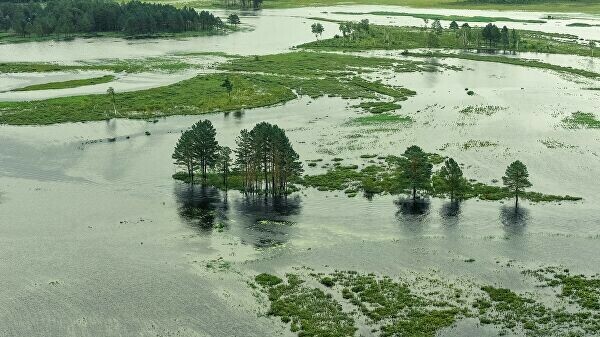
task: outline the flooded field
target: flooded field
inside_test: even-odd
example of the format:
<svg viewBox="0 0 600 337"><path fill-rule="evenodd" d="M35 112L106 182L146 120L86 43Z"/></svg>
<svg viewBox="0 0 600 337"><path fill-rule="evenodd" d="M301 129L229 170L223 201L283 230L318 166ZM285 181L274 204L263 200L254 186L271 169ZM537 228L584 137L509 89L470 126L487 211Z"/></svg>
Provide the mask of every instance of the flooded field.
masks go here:
<svg viewBox="0 0 600 337"><path fill-rule="evenodd" d="M178 116L149 120L112 119L107 121L36 126L0 126L0 273L0 336L296 336L282 320L267 315L266 300L248 285L257 273L283 274L350 270L394 277L413 274L434 276L452 282L505 287L517 292L536 291L535 282L520 272L552 265L588 275L600 273L600 188L596 176L600 171L600 130L565 127L564 120L576 112L600 112L600 94L598 81L541 69L467 60L427 58L428 62L458 67L434 72L396 73L382 70L364 76L417 91L417 95L403 102L398 114L413 118L413 123L360 125L351 122L369 114L353 106L361 101L331 97L311 98L306 96L275 106L199 116ZM471 199L456 205L440 198L428 198L415 205L397 194L348 198L344 193L304 188L286 197L270 198L183 184L171 178L177 170L170 157L181 132L205 117L216 127L218 143L232 147L239 132L265 120L284 128L304 164L307 175L323 172L324 168L306 166L307 160L342 158L344 164L369 165L361 155L399 155L412 144L464 163L465 176L489 184L501 177L507 164L518 159L527 164L535 192L583 197L581 201L534 203L525 201L516 213L511 202ZM249 55L283 52L295 45L312 40L309 17L333 11L372 11L374 6L262 11L257 17L243 16L254 30L223 36L164 41L136 42L101 40L0 45L0 61L73 61L154 56L194 51L213 51ZM117 90L136 90L178 82L198 72L129 74L113 82ZM498 329L466 319L439 332L438 336L498 336ZM525 57L598 72L600 63L575 56L530 54ZM526 27L599 39L598 29L566 28L565 19ZM1 74L3 91L49 79L48 75ZM51 91L0 93L0 100L40 99L59 96ZM61 95L105 92L105 85L59 90ZM104 72L51 74L52 81L99 76ZM539 18L546 13L502 12L502 17ZM399 53L378 51L361 53L403 59ZM419 24L419 20L405 17L394 19L393 24ZM327 37L337 33L337 24L325 23ZM488 114L470 114L468 108L488 107ZM361 336L379 336L363 325L359 330ZM374 22L389 23L389 17L368 16ZM410 11L405 8L375 7L379 10Z"/></svg>

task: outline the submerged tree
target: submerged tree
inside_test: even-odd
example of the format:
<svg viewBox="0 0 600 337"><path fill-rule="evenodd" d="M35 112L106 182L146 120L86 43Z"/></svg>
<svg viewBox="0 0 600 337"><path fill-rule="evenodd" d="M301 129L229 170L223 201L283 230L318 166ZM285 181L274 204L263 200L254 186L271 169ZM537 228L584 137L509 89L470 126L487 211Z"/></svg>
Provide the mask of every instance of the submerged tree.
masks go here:
<svg viewBox="0 0 600 337"><path fill-rule="evenodd" d="M431 186L432 165L428 159L428 155L419 147L414 145L408 148L407 148L399 162L400 174L401 179L407 183L412 191L412 197L414 201L416 199L417 190L429 190Z"/></svg>
<svg viewBox="0 0 600 337"><path fill-rule="evenodd" d="M520 38L519 33L514 29L512 29L511 32L511 49L512 47L513 51L517 51L519 50L519 46Z"/></svg>
<svg viewBox="0 0 600 337"><path fill-rule="evenodd" d="M521 162L517 160L509 165L506 170L505 174L502 178L504 185L514 194L515 198L515 208L518 208L519 195L527 188L531 187L532 185L528 179L529 175L526 165Z"/></svg>
<svg viewBox="0 0 600 337"><path fill-rule="evenodd" d="M192 140L194 156L198 162L202 178L202 182L206 184L207 178L208 170L215 165L217 158L218 144L216 140L216 131L209 120L201 120L192 126L190 131L192 134Z"/></svg>
<svg viewBox="0 0 600 337"><path fill-rule="evenodd" d="M468 48L471 38L471 29L469 25L465 23L466 24L463 24L458 33L461 46L464 48Z"/></svg>
<svg viewBox="0 0 600 337"><path fill-rule="evenodd" d="M215 169L220 173L222 177L222 181L224 189L227 190L228 188L228 181L231 170L231 165L232 161L231 157L232 151L229 147L225 146L219 146L217 155Z"/></svg>
<svg viewBox="0 0 600 337"><path fill-rule="evenodd" d="M315 23L311 25L311 30L317 39L318 41L319 37L320 36L321 36L324 31L324 28L322 24L320 23Z"/></svg>
<svg viewBox="0 0 600 337"><path fill-rule="evenodd" d="M244 190L251 192L264 190L266 194L281 194L287 191L289 181L299 176L302 172L302 167L298 155L293 148L283 129L266 122L261 122L250 131L243 129L236 141L238 146L236 153L236 165L243 176Z"/></svg>
<svg viewBox="0 0 600 337"><path fill-rule="evenodd" d="M439 179L433 180L437 191L448 194L452 202L456 198L461 198L467 186L467 180L463 177L463 173L457 162L453 158L448 158L445 162L443 167L442 167L437 175Z"/></svg>
<svg viewBox="0 0 600 337"><path fill-rule="evenodd" d="M189 179L192 185L194 182L194 171L197 165L197 161L194 153L193 144L192 132L188 130L183 133L176 144L174 152L172 157L175 161L175 164L181 166L185 167Z"/></svg>
<svg viewBox="0 0 600 337"><path fill-rule="evenodd" d="M510 42L509 29L505 26L504 25L501 31L501 40L503 47L504 53L509 48Z"/></svg>
<svg viewBox="0 0 600 337"><path fill-rule="evenodd" d="M233 25L237 25L241 23L239 16L236 14L232 14L228 16L227 21L228 23Z"/></svg>

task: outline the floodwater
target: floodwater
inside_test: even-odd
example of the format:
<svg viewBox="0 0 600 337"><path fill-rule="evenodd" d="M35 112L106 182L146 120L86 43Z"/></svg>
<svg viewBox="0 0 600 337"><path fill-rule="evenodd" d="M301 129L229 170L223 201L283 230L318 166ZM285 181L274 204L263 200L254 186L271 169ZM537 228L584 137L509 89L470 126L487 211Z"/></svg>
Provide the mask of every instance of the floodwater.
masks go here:
<svg viewBox="0 0 600 337"><path fill-rule="evenodd" d="M600 134L594 129L565 129L560 121L575 111L594 112L600 111L600 91L584 90L599 83L540 69L454 59L427 60L464 67L462 71L447 70L430 73L379 73L370 76L415 90L419 93L403 103L398 113L411 116L415 121L412 125L357 126L347 122L365 114L351 107L356 101L325 97L313 100L305 96L282 105L229 113L161 118L155 123L142 120L121 120L28 127L0 126L0 141L0 336L292 336L287 325L265 316L265 304L258 302L246 282L259 272L286 273L301 265L328 272L337 269L349 269L395 276L410 271L509 287L518 291L532 289L520 274L521 269L557 264L585 274L600 273L599 239L600 185L595 181L600 168ZM321 192L308 188L282 199L270 200L190 186L173 181L172 149L180 133L202 117L213 121L220 144L232 146L239 131L264 120L283 127L303 160L344 158L344 163L366 165L360 154L397 155L412 143L463 162L466 176L487 183L500 178L509 162L518 159L528 164L534 191L582 196L584 201L532 204L525 201L516 213L510 203L470 200L457 205L435 198L413 205L399 196L347 197L341 192ZM464 323L445 331L441 336L477 335L494 337L498 333ZM466 115L460 112L465 106L500 106L493 115ZM494 142L495 146L464 148L470 140ZM309 175L323 169L306 168ZM220 260L231 264L219 270ZM465 87L476 93L468 97Z"/></svg>

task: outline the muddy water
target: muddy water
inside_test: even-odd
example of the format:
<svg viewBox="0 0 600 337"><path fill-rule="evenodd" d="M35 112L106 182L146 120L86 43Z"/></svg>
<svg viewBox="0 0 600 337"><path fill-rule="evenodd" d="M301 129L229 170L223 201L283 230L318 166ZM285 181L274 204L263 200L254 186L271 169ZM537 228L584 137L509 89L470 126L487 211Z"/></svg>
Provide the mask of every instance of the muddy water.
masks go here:
<svg viewBox="0 0 600 337"><path fill-rule="evenodd" d="M244 282L258 271L284 272L298 266L309 266L319 270L352 269L396 275L408 270L507 286L517 290L530 289L518 273L522 268L561 264L577 272L600 273L598 212L600 185L594 181L600 169L600 134L595 130L566 130L560 124L561 119L578 110L594 112L600 109L600 92L581 89L595 84L541 70L466 60L431 60L465 67L463 71L374 75L382 80L416 90L419 94L405 102L399 113L411 116L416 122L410 126L387 125L374 127L354 126L348 121L364 114L349 106L357 102L333 98L311 99L304 97L280 106L223 114L165 118L155 122L124 120L31 127L0 126L0 230L2 286L0 290L0 335L7 336L163 336L238 336L290 335L285 325L259 315L264 312ZM456 206L436 198L415 206L396 196L346 198L342 192L323 192L307 189L281 200L268 200L196 187L192 189L169 178L176 170L169 157L180 132L202 117L210 119L216 127L220 144L232 146L239 131L264 120L284 127L303 160L344 158L344 163L366 164L360 154L398 154L414 143L429 151L448 155L465 164L465 174L486 183L500 178L506 165L517 158L528 165L535 191L583 196L584 202L535 204L525 202L516 214L508 203L471 200ZM491 115L466 115L458 111L469 105L496 105L503 108ZM491 337L494 333L470 325L460 325L442 335L474 334ZM489 141L498 145L465 149L468 140ZM232 265L219 271L214 260L221 258ZM565 146L548 149L541 140L552 140ZM465 94L465 87L475 91L474 97ZM475 257L475 263L462 262ZM313 174L321 168L306 170Z"/></svg>

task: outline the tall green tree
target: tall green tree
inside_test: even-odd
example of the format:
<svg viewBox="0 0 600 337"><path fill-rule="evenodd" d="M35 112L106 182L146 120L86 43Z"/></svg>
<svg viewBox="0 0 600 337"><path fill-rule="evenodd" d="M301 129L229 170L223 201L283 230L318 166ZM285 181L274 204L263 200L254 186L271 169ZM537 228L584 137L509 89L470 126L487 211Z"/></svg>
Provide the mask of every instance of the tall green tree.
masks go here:
<svg viewBox="0 0 600 337"><path fill-rule="evenodd" d="M437 20L434 20L431 26L432 30L436 33L434 34L441 35L443 32L443 28L439 20L435 19Z"/></svg>
<svg viewBox="0 0 600 337"><path fill-rule="evenodd" d="M519 195L527 188L531 187L532 185L528 179L529 177L528 171L526 165L521 162L517 160L510 164L507 168L504 176L502 177L503 183L511 192L515 197L515 208L518 208Z"/></svg>
<svg viewBox="0 0 600 337"><path fill-rule="evenodd" d="M463 177L463 173L458 163L453 158L448 158L442 167L434 180L434 186L437 191L447 194L452 201L463 196L463 194L468 184L467 180Z"/></svg>
<svg viewBox="0 0 600 337"><path fill-rule="evenodd" d="M185 167L189 179L192 185L194 182L194 172L197 166L197 162L194 151L193 140L192 132L188 130L183 133L180 137L175 147L172 157L175 161L176 165Z"/></svg>
<svg viewBox="0 0 600 337"><path fill-rule="evenodd" d="M324 28L322 24L320 23L315 23L311 25L311 30L317 39L318 41L319 37L320 36L321 36L324 31Z"/></svg>
<svg viewBox="0 0 600 337"><path fill-rule="evenodd" d="M214 167L218 156L218 143L216 139L216 131L209 120L201 120L192 126L191 131L193 139L193 149L194 155L199 164L202 177L202 182L206 183L207 179L207 175L210 168Z"/></svg>
<svg viewBox="0 0 600 337"><path fill-rule="evenodd" d="M341 22L339 25L339 29L342 34L343 37L346 37L352 33L353 25L353 23L351 22Z"/></svg>
<svg viewBox="0 0 600 337"><path fill-rule="evenodd" d="M431 186L432 165L428 159L428 155L419 147L414 145L408 148L407 148L399 162L400 178L405 182L406 182L412 191L412 196L413 200L416 200L417 190L429 190Z"/></svg>
<svg viewBox="0 0 600 337"><path fill-rule="evenodd" d="M505 26L504 25L501 31L501 40L503 47L504 53L508 49L510 44L510 40L509 29Z"/></svg>
<svg viewBox="0 0 600 337"><path fill-rule="evenodd" d="M233 90L233 84L228 77L227 77L221 85L227 92L229 97L230 100L231 98L231 94Z"/></svg>
<svg viewBox="0 0 600 337"><path fill-rule="evenodd" d="M511 47L515 52L519 50L519 46L520 38L519 33L514 29L512 29L511 32Z"/></svg>
<svg viewBox="0 0 600 337"><path fill-rule="evenodd" d="M452 21L449 26L449 28L455 31L459 29L459 27L456 21Z"/></svg>
<svg viewBox="0 0 600 337"><path fill-rule="evenodd" d="M591 57L594 57L594 49L596 48L596 44L595 41L589 41L588 46L590 47L591 53Z"/></svg>

